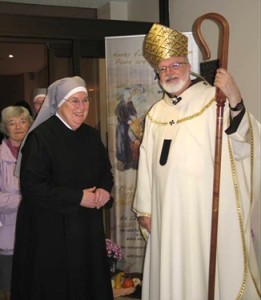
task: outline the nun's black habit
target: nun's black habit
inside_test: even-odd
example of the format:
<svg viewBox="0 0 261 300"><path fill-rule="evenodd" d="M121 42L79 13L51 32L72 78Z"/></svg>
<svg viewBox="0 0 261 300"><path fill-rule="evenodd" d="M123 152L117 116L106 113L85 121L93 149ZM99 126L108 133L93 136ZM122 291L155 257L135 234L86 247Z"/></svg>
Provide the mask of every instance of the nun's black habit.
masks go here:
<svg viewBox="0 0 261 300"><path fill-rule="evenodd" d="M113 184L110 163L105 149L96 130L85 124L74 130L69 129L57 116L53 116L36 127L28 136L22 151L23 155L20 172L22 199L17 218L16 239L13 264L12 294L12 300L113 300L109 268L106 259L106 251L102 209L80 207L83 191L81 190L93 187L102 188L110 192Z"/></svg>

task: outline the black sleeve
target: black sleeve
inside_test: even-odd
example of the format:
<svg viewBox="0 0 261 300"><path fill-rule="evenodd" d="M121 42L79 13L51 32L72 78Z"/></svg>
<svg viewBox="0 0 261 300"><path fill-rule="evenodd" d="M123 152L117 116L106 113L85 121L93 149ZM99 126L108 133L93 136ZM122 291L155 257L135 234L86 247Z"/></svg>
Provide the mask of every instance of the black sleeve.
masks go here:
<svg viewBox="0 0 261 300"><path fill-rule="evenodd" d="M238 115L232 119L230 119L230 125L225 131L227 135L228 135L232 134L236 132L241 122L246 111L245 106Z"/></svg>

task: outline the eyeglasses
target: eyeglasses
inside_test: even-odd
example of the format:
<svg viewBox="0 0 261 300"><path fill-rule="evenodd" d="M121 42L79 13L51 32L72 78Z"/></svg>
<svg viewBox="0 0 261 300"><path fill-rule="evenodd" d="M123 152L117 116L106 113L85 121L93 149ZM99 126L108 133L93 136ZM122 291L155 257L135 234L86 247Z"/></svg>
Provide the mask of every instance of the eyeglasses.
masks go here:
<svg viewBox="0 0 261 300"><path fill-rule="evenodd" d="M190 64L186 62L177 62L175 63L174 63L168 66L164 66L160 67L156 70L158 74L162 74L166 72L168 68L171 71L178 69L183 65L186 64Z"/></svg>
<svg viewBox="0 0 261 300"><path fill-rule="evenodd" d="M82 100L75 98L72 98L65 100L69 102L74 106L72 107L77 107L81 105L85 107L89 104L90 100L89 98L86 98Z"/></svg>

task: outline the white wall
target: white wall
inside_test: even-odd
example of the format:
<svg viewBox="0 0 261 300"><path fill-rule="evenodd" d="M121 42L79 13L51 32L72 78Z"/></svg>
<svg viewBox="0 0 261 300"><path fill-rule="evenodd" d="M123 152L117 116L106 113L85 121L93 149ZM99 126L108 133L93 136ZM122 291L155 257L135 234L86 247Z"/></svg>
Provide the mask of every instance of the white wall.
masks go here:
<svg viewBox="0 0 261 300"><path fill-rule="evenodd" d="M115 1L111 1L109 2L98 9L97 8L97 13L98 19L102 19L119 20L128 20L128 3L124 2Z"/></svg>
<svg viewBox="0 0 261 300"><path fill-rule="evenodd" d="M159 22L159 0L143 0L145 1L137 0L108 0L108 3L102 6L97 9L98 13L98 19L124 20L136 21L151 22ZM126 12L127 9L127 14Z"/></svg>
<svg viewBox="0 0 261 300"><path fill-rule="evenodd" d="M129 2L129 9L128 7L129 13L129 20L132 21L156 22L159 22L159 0L133 0ZM174 0L169 0L172 1Z"/></svg>

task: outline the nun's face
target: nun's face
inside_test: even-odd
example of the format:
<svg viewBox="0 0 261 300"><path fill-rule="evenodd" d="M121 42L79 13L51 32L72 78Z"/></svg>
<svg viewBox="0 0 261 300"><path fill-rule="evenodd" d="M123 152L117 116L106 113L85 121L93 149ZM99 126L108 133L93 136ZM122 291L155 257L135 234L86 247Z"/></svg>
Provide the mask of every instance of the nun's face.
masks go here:
<svg viewBox="0 0 261 300"><path fill-rule="evenodd" d="M34 101L33 103L34 107L36 113L38 113L46 97L44 96L38 96Z"/></svg>
<svg viewBox="0 0 261 300"><path fill-rule="evenodd" d="M81 125L85 120L88 114L89 108L89 102L87 93L86 93L82 91L81 92L77 92L70 96L62 105L58 110L58 113L63 120L74 130L75 130L81 126Z"/></svg>

